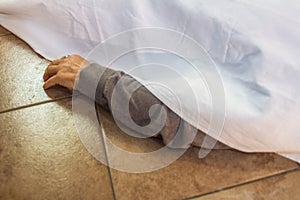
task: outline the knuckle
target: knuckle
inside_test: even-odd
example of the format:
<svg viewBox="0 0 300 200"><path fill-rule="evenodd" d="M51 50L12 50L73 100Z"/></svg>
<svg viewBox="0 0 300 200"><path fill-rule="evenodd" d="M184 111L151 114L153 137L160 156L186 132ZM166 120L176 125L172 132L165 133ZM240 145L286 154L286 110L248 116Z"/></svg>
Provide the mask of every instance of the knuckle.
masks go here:
<svg viewBox="0 0 300 200"><path fill-rule="evenodd" d="M57 78L60 79L62 79L64 76L64 72L63 71L59 71L57 74Z"/></svg>
<svg viewBox="0 0 300 200"><path fill-rule="evenodd" d="M69 68L74 72L78 71L78 66L76 65L74 65Z"/></svg>
<svg viewBox="0 0 300 200"><path fill-rule="evenodd" d="M64 71L68 70L69 66L69 62L65 62L63 63L59 66L60 70L58 71Z"/></svg>

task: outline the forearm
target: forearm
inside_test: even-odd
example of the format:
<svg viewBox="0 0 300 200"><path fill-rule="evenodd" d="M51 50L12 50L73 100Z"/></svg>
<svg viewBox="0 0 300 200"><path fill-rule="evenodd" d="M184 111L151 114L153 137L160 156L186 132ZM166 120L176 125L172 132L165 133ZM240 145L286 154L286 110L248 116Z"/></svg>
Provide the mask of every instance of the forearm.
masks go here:
<svg viewBox="0 0 300 200"><path fill-rule="evenodd" d="M93 99L104 108L110 111L114 110L120 116L124 115L124 124L126 124L125 113L123 113L124 99L129 99L129 111L131 119L139 126L143 127L151 123L149 112L150 108L154 105L159 105L154 112L157 113L156 117L162 117L162 109L165 109L166 119L165 124L160 132L165 144L169 144L176 134L179 128L182 128L182 141L176 143L176 147L186 148L192 144L196 146L201 146L205 134L198 131L194 140L190 141L188 138L191 132L195 130L191 125L184 121L175 113L166 106L145 87L132 77L122 72L103 67L99 65L93 64L81 71L79 79L80 85L79 91ZM112 108L113 92L118 83L117 98L113 101L117 101ZM218 142L215 148L226 148L225 146ZM97 86L95 91L90 91L90 85L97 85ZM132 94L129 90L129 86L137 88Z"/></svg>
<svg viewBox="0 0 300 200"><path fill-rule="evenodd" d="M124 106L124 99L129 99L129 110L131 118L138 126L145 126L151 122L149 114L149 109L154 105L160 105L155 112L160 113L160 109L165 109L166 113L166 122L161 132L163 138L165 143L171 141L178 128L181 119L173 112L160 101L141 84L133 78L125 73L100 66L101 65L92 64L92 65L83 70L80 74L79 80L79 84L80 88L78 88L79 91L93 99L104 108L110 111L114 110L115 112L119 112L119 116L123 114L121 110L122 110L121 106ZM118 98L114 101L118 101L112 109L112 97L113 91L117 84L120 80L123 82L119 85L120 89L118 91ZM128 86L134 84L136 89L131 95L128 90ZM90 91L90 85L94 85L97 84L96 92Z"/></svg>

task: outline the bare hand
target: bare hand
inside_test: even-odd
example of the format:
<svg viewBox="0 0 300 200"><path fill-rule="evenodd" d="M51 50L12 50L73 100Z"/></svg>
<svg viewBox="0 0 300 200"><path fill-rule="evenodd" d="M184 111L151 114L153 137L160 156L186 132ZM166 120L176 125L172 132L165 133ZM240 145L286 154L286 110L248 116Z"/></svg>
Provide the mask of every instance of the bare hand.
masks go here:
<svg viewBox="0 0 300 200"><path fill-rule="evenodd" d="M89 65L89 62L80 56L78 55L72 55L70 56L52 61L48 66L45 71L43 78L45 82L43 88L47 89L53 86L58 85L71 89L74 89L75 85L75 82L78 77L81 70Z"/></svg>

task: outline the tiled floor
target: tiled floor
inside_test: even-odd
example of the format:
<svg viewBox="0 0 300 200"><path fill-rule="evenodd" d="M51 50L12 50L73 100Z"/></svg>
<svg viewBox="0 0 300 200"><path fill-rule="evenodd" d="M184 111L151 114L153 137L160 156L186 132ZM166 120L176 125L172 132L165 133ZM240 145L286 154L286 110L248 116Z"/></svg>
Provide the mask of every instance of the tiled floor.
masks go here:
<svg viewBox="0 0 300 200"><path fill-rule="evenodd" d="M0 112L6 110L39 102L47 101L51 100L44 91L42 87L43 83L42 77L44 69L48 62L37 55L22 41L15 36L11 34L6 34L0 36L0 43L1 47L0 52L0 73L2 76L0 80L1 85L0 90L1 99ZM48 91L52 98L59 98L72 95L66 89L60 88L60 89ZM0 30L1 32L6 32Z"/></svg>
<svg viewBox="0 0 300 200"><path fill-rule="evenodd" d="M60 87L47 91L48 96L42 88L42 74L48 62L37 55L22 41L12 34L0 27L0 85L1 102L0 110L0 199L190 199L299 199L300 173L299 165L293 162L274 154L247 154L231 150L219 150L211 152L205 159L197 159L198 148L190 149L177 161L165 168L150 173L136 174L123 172L108 168L90 155L79 139L72 115L70 92ZM137 139L126 135L120 131L109 114L104 111L100 110L100 117L107 136L113 143L122 148L134 152L149 152L162 146L158 140L150 139ZM117 156L101 146L102 150L99 154L110 161Z"/></svg>

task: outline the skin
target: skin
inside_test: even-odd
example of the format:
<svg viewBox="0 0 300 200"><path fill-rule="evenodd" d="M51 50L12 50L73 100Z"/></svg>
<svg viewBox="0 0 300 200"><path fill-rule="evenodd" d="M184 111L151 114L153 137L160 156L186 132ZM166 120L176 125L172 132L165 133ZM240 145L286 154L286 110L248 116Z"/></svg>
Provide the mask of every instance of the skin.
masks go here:
<svg viewBox="0 0 300 200"><path fill-rule="evenodd" d="M47 89L56 85L59 85L70 89L74 89L75 85L75 81L76 81L80 73L80 71L89 65L89 62L80 56L78 55L70 55L69 57L63 58L58 59L51 62L46 69L43 77L44 81L43 89Z"/></svg>

